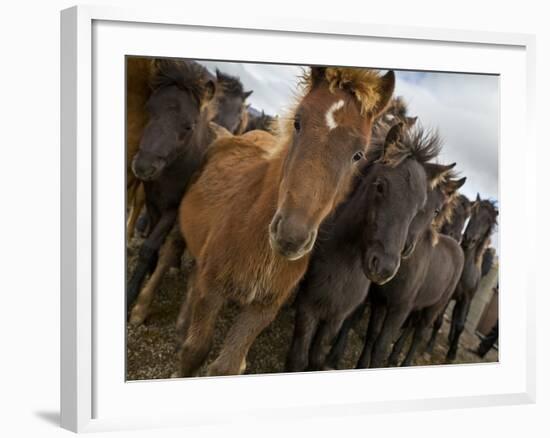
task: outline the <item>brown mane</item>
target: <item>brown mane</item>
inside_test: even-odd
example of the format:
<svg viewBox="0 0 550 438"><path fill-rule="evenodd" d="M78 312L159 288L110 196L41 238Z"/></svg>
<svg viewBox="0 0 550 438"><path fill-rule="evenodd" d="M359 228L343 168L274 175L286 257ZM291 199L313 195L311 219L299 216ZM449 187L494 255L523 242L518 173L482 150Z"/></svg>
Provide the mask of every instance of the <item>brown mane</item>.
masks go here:
<svg viewBox="0 0 550 438"><path fill-rule="evenodd" d="M427 163L436 158L441 150L442 142L437 132L424 129L419 125L409 130L402 130L400 138L397 142L394 142L390 151L384 152L385 139L375 138L372 139L367 158L376 160L381 159L387 165L394 167L407 158L413 158L422 164Z"/></svg>

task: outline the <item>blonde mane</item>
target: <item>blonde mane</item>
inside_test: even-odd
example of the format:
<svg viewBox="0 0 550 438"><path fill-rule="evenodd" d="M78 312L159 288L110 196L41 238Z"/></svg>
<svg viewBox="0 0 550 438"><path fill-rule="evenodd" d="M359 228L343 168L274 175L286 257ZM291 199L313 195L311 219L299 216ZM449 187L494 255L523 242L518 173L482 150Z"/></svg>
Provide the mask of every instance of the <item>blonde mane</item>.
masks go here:
<svg viewBox="0 0 550 438"><path fill-rule="evenodd" d="M361 114L363 115L374 109L379 102L381 97L380 82L381 77L378 71L364 68L329 67L324 70L324 77L328 84L330 92L334 92L337 89L350 90L361 105ZM311 70L304 71L300 79L300 83L306 95L313 87L313 80Z"/></svg>

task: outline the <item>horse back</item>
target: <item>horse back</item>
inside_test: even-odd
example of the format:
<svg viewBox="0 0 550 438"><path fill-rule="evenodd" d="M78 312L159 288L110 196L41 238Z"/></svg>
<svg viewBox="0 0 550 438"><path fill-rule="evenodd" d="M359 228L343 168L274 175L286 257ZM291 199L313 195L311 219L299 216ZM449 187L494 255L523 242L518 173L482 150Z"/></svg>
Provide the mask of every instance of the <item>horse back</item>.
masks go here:
<svg viewBox="0 0 550 438"><path fill-rule="evenodd" d="M453 239L444 235L439 235L438 243L434 246L430 256L430 262L428 270L422 286L419 291L415 304L415 309L420 309L438 304L442 301L447 302L451 295L454 291L462 273L464 262L464 255L458 243Z"/></svg>

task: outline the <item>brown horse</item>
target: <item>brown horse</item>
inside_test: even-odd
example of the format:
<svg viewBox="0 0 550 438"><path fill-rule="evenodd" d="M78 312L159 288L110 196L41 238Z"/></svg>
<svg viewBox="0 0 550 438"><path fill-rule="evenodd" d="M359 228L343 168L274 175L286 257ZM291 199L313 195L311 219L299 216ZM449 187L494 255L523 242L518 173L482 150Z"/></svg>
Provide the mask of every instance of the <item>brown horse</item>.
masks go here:
<svg viewBox="0 0 550 438"><path fill-rule="evenodd" d="M152 67L152 60L149 58L137 57L128 57L126 61L126 109L127 113L126 130L126 167L127 205L129 208L129 213L127 225L127 239L132 237L138 216L144 204L144 196L143 187L131 168L132 161L139 148L139 144L144 130L149 118L149 113L145 110L145 106L151 94L151 89L150 82Z"/></svg>
<svg viewBox="0 0 550 438"><path fill-rule="evenodd" d="M209 367L208 375L225 375L242 373L245 369L248 350L258 335L275 317L306 270L310 252L315 242L319 225L347 194L354 174L366 151L374 119L383 112L393 93L395 77L392 71L383 76L372 70L365 69L313 67L302 79L303 93L277 139L277 151L270 154L250 141L239 137L219 140L213 146L206 167L183 199L180 210L180 227L190 253L196 258L196 271L182 310L183 338L178 376L194 376L210 350L216 318L224 302L231 300L241 304L242 310L228 333L218 357Z"/></svg>

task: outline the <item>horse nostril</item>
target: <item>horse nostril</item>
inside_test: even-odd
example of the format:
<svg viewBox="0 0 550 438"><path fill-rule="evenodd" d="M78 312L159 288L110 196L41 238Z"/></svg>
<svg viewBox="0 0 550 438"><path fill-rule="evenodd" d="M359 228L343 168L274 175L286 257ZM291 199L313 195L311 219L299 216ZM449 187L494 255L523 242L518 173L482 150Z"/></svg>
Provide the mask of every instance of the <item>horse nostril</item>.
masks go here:
<svg viewBox="0 0 550 438"><path fill-rule="evenodd" d="M370 260L369 265L370 270L373 272L377 272L379 261L378 257L375 255L373 255Z"/></svg>
<svg viewBox="0 0 550 438"><path fill-rule="evenodd" d="M282 215L276 214L272 221L270 226L270 230L271 234L275 237L278 235L278 231L281 221L282 217L280 216Z"/></svg>

